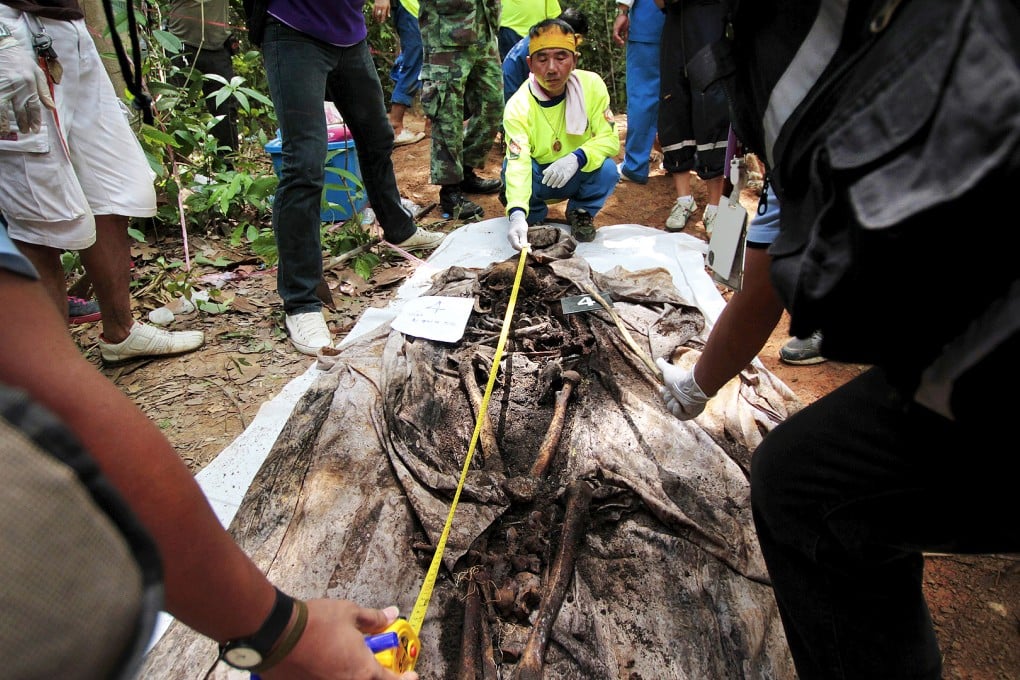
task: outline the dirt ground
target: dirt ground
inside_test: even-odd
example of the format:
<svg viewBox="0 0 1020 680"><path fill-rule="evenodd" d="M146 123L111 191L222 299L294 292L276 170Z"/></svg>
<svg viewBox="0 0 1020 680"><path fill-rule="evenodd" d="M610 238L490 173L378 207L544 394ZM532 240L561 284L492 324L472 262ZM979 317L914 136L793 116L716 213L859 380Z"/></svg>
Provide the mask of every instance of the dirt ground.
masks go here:
<svg viewBox="0 0 1020 680"><path fill-rule="evenodd" d="M198 289L217 288L233 300L227 314L179 314L173 328L204 329L208 340L203 348L191 354L157 361L141 361L103 368L95 342L101 329L98 323L73 327L71 331L84 353L152 418L176 447L185 463L196 474L253 421L261 404L272 398L293 378L306 371L314 360L293 351L283 332L281 304L275 290L275 271L264 267L247 251L232 249L219 228L204 234L189 234L191 256L223 257L235 263L226 269L196 266L195 285ZM1020 556L931 556L927 563L925 586L945 658L945 678L968 680L1020 680ZM376 247L384 262L370 282L341 266L327 271L335 305L326 315L339 343L367 306L382 307L417 265L392 251ZM675 194L671 179L658 169L644 186L624 181L596 218L596 226L633 222L662 229ZM802 367L787 366L778 360L779 349L787 339L785 317L760 355L761 361L807 404L864 371L865 366L832 362ZM427 138L418 144L396 148L393 158L402 195L424 208L438 201L438 188L429 183L429 143ZM136 270L152 273L156 256L162 254L167 260L184 259L180 234L161 234L155 241L134 250ZM139 318L162 304L151 290L139 290L134 297ZM424 215L422 221L441 231L452 231L458 224L441 220L437 207ZM502 214L496 196L471 197L485 207L487 218ZM490 177L498 175L499 151L494 147L489 166L480 173ZM698 213L687 231L698 238L706 238ZM410 112L405 124L412 130L424 130L424 120ZM695 196L700 206L705 204L699 181L695 180ZM552 207L549 220L562 219L562 207ZM622 138L626 120L621 116L618 124ZM745 193L745 204L755 198Z"/></svg>

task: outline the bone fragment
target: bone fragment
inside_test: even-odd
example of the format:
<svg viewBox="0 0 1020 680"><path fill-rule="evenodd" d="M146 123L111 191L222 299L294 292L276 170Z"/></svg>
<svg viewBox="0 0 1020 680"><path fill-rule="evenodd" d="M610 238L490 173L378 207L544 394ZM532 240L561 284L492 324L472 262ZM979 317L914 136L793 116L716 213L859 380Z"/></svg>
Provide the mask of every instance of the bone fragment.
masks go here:
<svg viewBox="0 0 1020 680"><path fill-rule="evenodd" d="M499 680L498 667L495 658L495 650L493 644L492 631L489 622L489 616L481 615L480 620L481 650L482 676L482 680Z"/></svg>
<svg viewBox="0 0 1020 680"><path fill-rule="evenodd" d="M521 328L513 331L513 337L518 338L526 337L538 335L551 329L551 324L547 321L545 321L540 323Z"/></svg>
<svg viewBox="0 0 1020 680"><path fill-rule="evenodd" d="M592 497L592 487L584 480L574 480L567 489L567 504L563 523L560 547L550 574L550 586L542 603L523 653L512 675L512 680L541 680L544 656L552 630L573 575L577 546L584 534L585 521Z"/></svg>
<svg viewBox="0 0 1020 680"><path fill-rule="evenodd" d="M563 387L557 392L554 408L554 412L546 435L541 445L535 461L531 469L530 476L536 479L544 476L558 446L566 413L566 408L573 389L581 381L581 375L574 370L567 370L562 373Z"/></svg>
<svg viewBox="0 0 1020 680"><path fill-rule="evenodd" d="M462 644L461 651L460 680L475 680L478 676L478 667L481 660L480 637L481 633L480 624L482 617L482 605L479 584L470 575L467 581L467 594L465 598Z"/></svg>

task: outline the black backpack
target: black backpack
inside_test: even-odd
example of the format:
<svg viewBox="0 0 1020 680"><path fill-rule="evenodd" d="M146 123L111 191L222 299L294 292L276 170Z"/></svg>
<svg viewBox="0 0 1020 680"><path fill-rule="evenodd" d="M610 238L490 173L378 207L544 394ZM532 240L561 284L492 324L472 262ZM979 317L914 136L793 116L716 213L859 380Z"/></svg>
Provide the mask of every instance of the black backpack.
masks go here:
<svg viewBox="0 0 1020 680"><path fill-rule="evenodd" d="M243 0L243 6L248 34L251 44L257 47L261 46L263 39L266 25L268 0Z"/></svg>
<svg viewBox="0 0 1020 680"><path fill-rule="evenodd" d="M821 329L825 357L884 366L910 385L934 358L975 319L995 306L1016 304L1018 228L998 220L1001 201L1017 187L1020 164L1020 15L1015 4L1004 0L896 0L836 2L832 0L730 2L730 23L723 43L714 46L701 82L723 77L731 100L732 124L743 145L766 161L769 179L782 203L780 235L770 249L773 282L791 315L791 333L801 337ZM1006 316L1012 334L1020 320ZM970 233L960 232L960 225L974 225Z"/></svg>

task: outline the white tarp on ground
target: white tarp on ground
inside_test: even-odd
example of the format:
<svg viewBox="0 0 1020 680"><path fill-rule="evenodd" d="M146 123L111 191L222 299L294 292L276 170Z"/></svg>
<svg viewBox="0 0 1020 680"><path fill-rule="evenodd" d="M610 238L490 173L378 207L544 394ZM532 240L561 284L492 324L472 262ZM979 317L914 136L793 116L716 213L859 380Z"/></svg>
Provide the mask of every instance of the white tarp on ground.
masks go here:
<svg viewBox="0 0 1020 680"><path fill-rule="evenodd" d="M594 271L605 272L617 267L632 271L659 267L666 270L680 295L702 311L709 326L715 319L725 303L704 268L705 243L683 234L672 234L636 225L617 225L598 229L595 242L579 244L575 254L587 261ZM276 398L265 405L249 428L197 477L224 525L230 525L241 506L242 499L298 401L322 373L313 364L306 373L296 379ZM452 233L432 255L398 291L392 303L384 309L367 309L341 347L359 343L386 328L407 300L421 296L432 284L433 275L454 266L480 269L514 256L514 252L506 242L506 219L496 219L464 226ZM725 394L721 393L706 412L704 432L716 441L733 436L724 423L741 421L741 415L734 415L738 402L747 402L747 390L753 390L754 381L741 385L733 381ZM757 631L763 644L773 648L776 625L773 612L761 611L763 630ZM736 435L742 446L753 448L756 434L753 422L750 430ZM758 670L748 669L747 677L765 676L785 667L780 661L777 666ZM793 398L780 384L777 390L774 384L769 397L781 400ZM704 573L697 578L725 578L711 567L712 577L702 557L698 562ZM451 603L437 592L436 610L443 611ZM272 572L285 568L277 564L269 574L279 581L279 575ZM412 589L416 576L412 574L404 589ZM165 619L157 637L163 633L169 620ZM428 620L422 638L430 631ZM357 461L345 460L345 465L355 465ZM410 605L401 602L406 614ZM739 500L744 492L739 490L735 497ZM338 594L331 586L327 594ZM668 417L661 422L671 427ZM737 398L742 388L744 400ZM782 414L784 403L776 410ZM756 362L755 370L764 371Z"/></svg>

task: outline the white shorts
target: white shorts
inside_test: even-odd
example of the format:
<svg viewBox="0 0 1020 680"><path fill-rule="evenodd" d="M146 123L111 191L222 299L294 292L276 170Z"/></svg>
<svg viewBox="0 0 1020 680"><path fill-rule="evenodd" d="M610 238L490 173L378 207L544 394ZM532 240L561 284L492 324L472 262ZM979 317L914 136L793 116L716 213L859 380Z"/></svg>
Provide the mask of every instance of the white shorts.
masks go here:
<svg viewBox="0 0 1020 680"><path fill-rule="evenodd" d="M94 215L118 215L132 217L150 217L156 214L155 176L132 129L84 21L39 20L49 37L64 71L61 82L53 87L57 113L44 109L42 130L35 134L20 133L14 120L9 121L10 134L0 138L0 209L8 223L11 239L63 250L81 250L95 243ZM31 16L0 3L0 18L34 59L31 33L38 31Z"/></svg>

